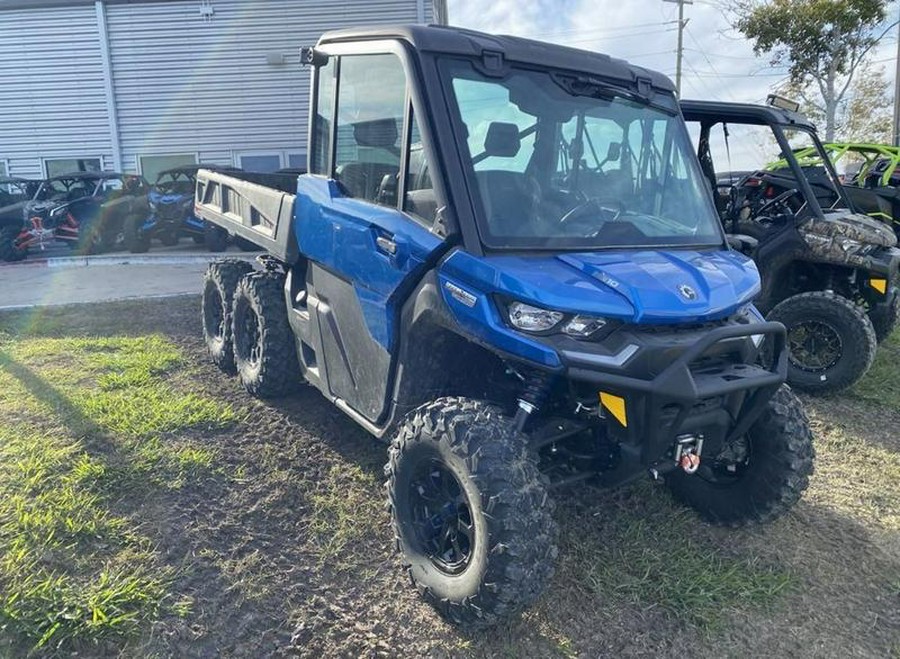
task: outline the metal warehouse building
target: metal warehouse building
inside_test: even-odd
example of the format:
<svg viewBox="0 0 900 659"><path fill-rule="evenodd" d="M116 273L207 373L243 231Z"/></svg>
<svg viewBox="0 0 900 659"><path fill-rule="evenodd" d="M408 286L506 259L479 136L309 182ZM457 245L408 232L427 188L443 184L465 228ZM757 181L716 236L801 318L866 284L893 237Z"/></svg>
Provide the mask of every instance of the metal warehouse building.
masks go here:
<svg viewBox="0 0 900 659"><path fill-rule="evenodd" d="M152 180L157 172L182 163L205 162L234 165L257 171L272 171L281 167L305 166L309 72L299 65L299 46L312 45L325 30L358 25L445 22L444 1L418 0L11 0L0 2L0 174L36 178L73 171L100 169L143 173Z"/></svg>

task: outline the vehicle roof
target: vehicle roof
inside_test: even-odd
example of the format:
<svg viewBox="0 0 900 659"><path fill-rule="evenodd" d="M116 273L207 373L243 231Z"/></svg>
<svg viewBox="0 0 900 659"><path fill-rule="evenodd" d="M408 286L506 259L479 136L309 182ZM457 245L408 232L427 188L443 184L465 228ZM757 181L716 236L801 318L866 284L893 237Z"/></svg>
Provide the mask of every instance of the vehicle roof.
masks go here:
<svg viewBox="0 0 900 659"><path fill-rule="evenodd" d="M138 175L123 174L116 172L74 172L60 175L47 179L47 181L52 181L70 179L80 179L93 180L119 178Z"/></svg>
<svg viewBox="0 0 900 659"><path fill-rule="evenodd" d="M157 179L165 174L178 173L195 173L200 169L206 169L212 171L241 171L240 168L229 165L220 165L208 163L200 163L198 164L184 165L167 169L159 172Z"/></svg>
<svg viewBox="0 0 900 659"><path fill-rule="evenodd" d="M681 100L679 103L686 120L700 120L704 119L761 125L772 124L778 124L796 126L815 131L815 125L802 114L765 105L711 101L691 100Z"/></svg>
<svg viewBox="0 0 900 659"><path fill-rule="evenodd" d="M605 78L635 83L638 78L647 79L656 89L672 92L676 89L671 80L661 73L630 64L626 61L603 54L514 36L488 34L452 26L424 25L404 25L367 28L351 28L327 32L319 39L319 45L342 42L384 39L399 39L411 44L417 51L440 53L480 58L485 52L501 53L506 60L556 69L587 73Z"/></svg>
<svg viewBox="0 0 900 659"><path fill-rule="evenodd" d="M849 142L827 142L822 145L827 148L874 152L889 155L896 156L900 155L900 147L873 143Z"/></svg>

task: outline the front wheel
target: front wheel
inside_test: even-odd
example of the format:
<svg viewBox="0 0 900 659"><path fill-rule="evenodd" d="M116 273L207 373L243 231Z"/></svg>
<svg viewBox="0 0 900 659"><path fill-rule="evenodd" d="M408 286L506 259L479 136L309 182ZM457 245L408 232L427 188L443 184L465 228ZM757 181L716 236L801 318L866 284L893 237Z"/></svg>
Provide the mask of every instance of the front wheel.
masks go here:
<svg viewBox="0 0 900 659"><path fill-rule="evenodd" d="M676 499L692 508L709 523L727 526L738 526L753 522L766 523L782 515L798 502L809 483L809 477L813 473L814 451L809 422L800 402L784 384L769 401L766 408L745 435L713 457L703 453L700 469L691 475L678 471L667 477L667 484Z"/></svg>
<svg viewBox="0 0 900 659"><path fill-rule="evenodd" d="M13 262L23 260L28 255L28 247L23 240L23 230L12 226L5 226L0 229L0 259L9 262Z"/></svg>
<svg viewBox="0 0 900 659"><path fill-rule="evenodd" d="M514 614L538 598L553 573L557 551L557 527L552 515L553 505L526 438L514 429L510 419L495 407L482 402L460 398L443 398L418 408L406 418L392 444L386 469L388 494L394 532L406 569L420 593L450 622L473 629L493 625L502 618Z"/></svg>
<svg viewBox="0 0 900 659"><path fill-rule="evenodd" d="M852 385L865 375L874 359L877 348L877 341L874 329L864 310L850 300L832 292L814 292L795 295L777 304L767 316L768 320L781 322L786 326L789 352L788 369L788 382L794 387L813 393L822 393L838 391Z"/></svg>

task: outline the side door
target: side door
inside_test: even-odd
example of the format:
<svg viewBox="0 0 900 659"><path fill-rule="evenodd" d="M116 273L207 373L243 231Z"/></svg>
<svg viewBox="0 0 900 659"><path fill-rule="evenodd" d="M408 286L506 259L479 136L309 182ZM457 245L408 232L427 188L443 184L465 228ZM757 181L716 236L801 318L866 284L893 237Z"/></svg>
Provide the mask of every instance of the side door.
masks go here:
<svg viewBox="0 0 900 659"><path fill-rule="evenodd" d="M310 259L307 275L307 304L317 329L322 354L316 361L329 392L374 423L387 411L400 310L407 296L443 250L444 241L431 230L439 206L429 176L421 176L429 151L423 147L413 100L409 65L399 44L385 43L381 52L333 54L317 71L315 108L311 130L313 146L311 175L299 177L295 231L301 252ZM417 171L410 172L410 149L415 153Z"/></svg>

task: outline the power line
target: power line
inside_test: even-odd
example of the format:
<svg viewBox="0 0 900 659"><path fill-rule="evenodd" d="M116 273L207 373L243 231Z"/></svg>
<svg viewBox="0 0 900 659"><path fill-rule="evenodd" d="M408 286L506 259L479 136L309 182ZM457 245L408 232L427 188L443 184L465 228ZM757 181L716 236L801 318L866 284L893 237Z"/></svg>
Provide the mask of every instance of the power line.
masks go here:
<svg viewBox="0 0 900 659"><path fill-rule="evenodd" d="M683 48L683 35L687 22L684 17L684 8L685 4L693 4L693 0L662 0L666 2L678 3L678 34L676 60L676 92L680 97L682 70Z"/></svg>

